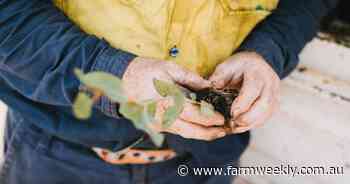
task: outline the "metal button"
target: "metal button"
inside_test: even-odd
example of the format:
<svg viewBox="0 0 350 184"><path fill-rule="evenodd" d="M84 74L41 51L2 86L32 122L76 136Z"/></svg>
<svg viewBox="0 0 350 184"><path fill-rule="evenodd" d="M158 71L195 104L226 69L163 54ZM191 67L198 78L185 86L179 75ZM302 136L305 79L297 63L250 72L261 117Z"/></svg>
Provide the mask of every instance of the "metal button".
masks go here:
<svg viewBox="0 0 350 184"><path fill-rule="evenodd" d="M179 49L175 46L173 47L169 50L169 55L172 57L176 57L179 53Z"/></svg>

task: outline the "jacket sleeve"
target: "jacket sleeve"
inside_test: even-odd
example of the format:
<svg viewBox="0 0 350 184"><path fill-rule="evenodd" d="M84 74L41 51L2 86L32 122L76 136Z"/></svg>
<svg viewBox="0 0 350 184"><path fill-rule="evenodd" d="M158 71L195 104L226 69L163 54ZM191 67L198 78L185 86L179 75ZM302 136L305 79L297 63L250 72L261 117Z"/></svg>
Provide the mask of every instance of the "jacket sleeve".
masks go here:
<svg viewBox="0 0 350 184"><path fill-rule="evenodd" d="M0 0L0 76L15 90L30 100L44 104L58 106L71 106L74 96L79 88L80 84L73 72L76 67L86 72L95 71L101 71L108 72L120 77L123 73L129 62L135 57L134 55L111 47L105 41L84 33L76 26L62 13L56 8L51 0ZM104 113L113 117L117 117L115 104L110 103L105 97L95 106ZM1 74L1 71L12 74L11 77Z"/></svg>
<svg viewBox="0 0 350 184"><path fill-rule="evenodd" d="M335 7L338 1L336 0L281 0L276 10L266 19L255 28L237 51L254 51L263 56L281 78L285 77L295 68L298 63L298 55L303 48L316 34L318 30L321 18L327 14L331 9Z"/></svg>

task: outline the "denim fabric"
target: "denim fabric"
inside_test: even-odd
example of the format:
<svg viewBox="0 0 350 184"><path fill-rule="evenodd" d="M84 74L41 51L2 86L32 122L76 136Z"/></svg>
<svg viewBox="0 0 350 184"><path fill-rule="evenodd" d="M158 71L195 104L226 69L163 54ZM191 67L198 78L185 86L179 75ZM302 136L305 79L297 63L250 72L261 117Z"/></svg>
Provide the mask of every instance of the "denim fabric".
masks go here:
<svg viewBox="0 0 350 184"><path fill-rule="evenodd" d="M192 176L184 177L177 175L177 167L181 164L186 164L190 167L192 158L188 155L182 155L171 160L165 162L149 165L127 165L119 166L106 163L98 158L90 149L77 144L70 143L49 135L33 125L25 121L22 117L11 111L10 111L6 126L5 143L5 161L0 172L0 184L37 184L41 183L46 184L109 184L113 183L124 184L145 184L149 183L156 184L176 184L181 183L192 184L230 184L232 181L232 177L226 176L214 176L210 177L200 176Z"/></svg>
<svg viewBox="0 0 350 184"><path fill-rule="evenodd" d="M129 145L139 138L144 133L136 129L128 120L116 116L115 110L116 106L111 104L104 98L97 104L92 117L85 121L77 120L72 114L72 102L80 84L73 72L76 67L86 72L95 71L104 71L120 77L129 63L135 56L131 54L111 47L103 40L83 32L52 4L52 0L2 0L0 5L0 99L13 109L20 113L29 122L42 129L46 132L63 140L91 147L98 147L117 150ZM169 146L177 151L190 153L204 164L212 166L218 166L238 159L248 143L247 136L228 136L222 139L208 143L208 142L182 138L173 134L166 136Z"/></svg>

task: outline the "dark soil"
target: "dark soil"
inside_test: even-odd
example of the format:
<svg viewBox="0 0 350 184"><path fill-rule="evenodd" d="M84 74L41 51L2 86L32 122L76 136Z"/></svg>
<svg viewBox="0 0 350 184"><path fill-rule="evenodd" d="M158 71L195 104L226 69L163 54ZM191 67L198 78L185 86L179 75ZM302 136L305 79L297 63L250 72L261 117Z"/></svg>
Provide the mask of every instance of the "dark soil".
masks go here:
<svg viewBox="0 0 350 184"><path fill-rule="evenodd" d="M216 111L217 111L223 114L226 120L227 121L228 121L232 118L231 115L230 110L231 112L231 105L236 97L238 96L238 91L236 90L206 90L202 91L196 92L197 96L197 100L199 101L203 100L213 105Z"/></svg>

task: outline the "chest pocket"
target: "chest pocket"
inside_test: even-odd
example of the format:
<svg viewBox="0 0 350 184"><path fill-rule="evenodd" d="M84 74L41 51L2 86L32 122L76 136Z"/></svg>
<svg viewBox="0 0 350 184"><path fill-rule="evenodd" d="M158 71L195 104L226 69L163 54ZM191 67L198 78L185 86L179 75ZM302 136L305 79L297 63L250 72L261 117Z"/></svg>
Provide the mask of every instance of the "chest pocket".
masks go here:
<svg viewBox="0 0 350 184"><path fill-rule="evenodd" d="M236 29L234 34L237 36L235 36L234 47L238 47L257 24L264 19L277 7L279 0L220 0L226 15L230 17L224 22L232 27L238 26L238 30ZM232 34L232 32L228 32L228 34Z"/></svg>
<svg viewBox="0 0 350 184"><path fill-rule="evenodd" d="M220 0L223 5L224 6L226 11L233 13L234 12L242 12L267 11L269 12L276 8L277 4L278 4L278 0Z"/></svg>

